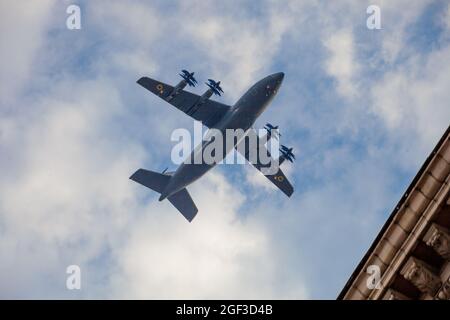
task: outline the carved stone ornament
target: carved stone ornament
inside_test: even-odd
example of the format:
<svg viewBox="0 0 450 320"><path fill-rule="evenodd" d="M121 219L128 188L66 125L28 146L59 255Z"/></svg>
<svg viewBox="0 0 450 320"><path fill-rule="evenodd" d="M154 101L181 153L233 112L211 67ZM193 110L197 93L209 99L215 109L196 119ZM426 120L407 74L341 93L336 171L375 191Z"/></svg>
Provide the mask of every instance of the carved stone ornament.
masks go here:
<svg viewBox="0 0 450 320"><path fill-rule="evenodd" d="M410 298L399 292L393 289L389 288L386 292L383 297L383 300L410 300Z"/></svg>
<svg viewBox="0 0 450 320"><path fill-rule="evenodd" d="M405 265L401 270L401 274L405 279L409 281L418 288L421 292L430 294L432 297L441 286L441 282L438 276L435 275L431 268L424 262L420 260L413 257L410 257Z"/></svg>
<svg viewBox="0 0 450 320"><path fill-rule="evenodd" d="M436 299L441 300L450 300L450 277L442 286L436 295Z"/></svg>
<svg viewBox="0 0 450 320"><path fill-rule="evenodd" d="M432 224L431 226L425 235L423 239L426 244L431 247L440 255L447 260L450 260L450 235L446 229L436 224Z"/></svg>

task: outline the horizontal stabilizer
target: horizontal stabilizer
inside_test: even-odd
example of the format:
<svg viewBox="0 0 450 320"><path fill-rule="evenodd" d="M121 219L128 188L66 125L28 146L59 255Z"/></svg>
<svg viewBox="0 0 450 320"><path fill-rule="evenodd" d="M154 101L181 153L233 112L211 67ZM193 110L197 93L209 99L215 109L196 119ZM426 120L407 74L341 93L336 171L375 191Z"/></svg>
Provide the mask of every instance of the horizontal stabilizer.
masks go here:
<svg viewBox="0 0 450 320"><path fill-rule="evenodd" d="M189 222L191 222L197 214L198 210L195 204L186 189L186 187L178 192L168 197L168 199L180 212Z"/></svg>
<svg viewBox="0 0 450 320"><path fill-rule="evenodd" d="M138 169L130 178L130 179L147 187L157 192L161 193L164 189L168 183L171 177L167 174L163 174L143 169Z"/></svg>

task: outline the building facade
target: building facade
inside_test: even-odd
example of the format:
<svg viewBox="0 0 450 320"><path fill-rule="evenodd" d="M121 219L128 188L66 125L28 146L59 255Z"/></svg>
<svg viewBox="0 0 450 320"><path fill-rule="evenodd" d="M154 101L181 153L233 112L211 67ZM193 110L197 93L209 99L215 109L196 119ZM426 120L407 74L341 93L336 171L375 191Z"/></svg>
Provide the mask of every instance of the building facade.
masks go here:
<svg viewBox="0 0 450 320"><path fill-rule="evenodd" d="M450 127L449 127L421 168L411 184L388 219L373 243L351 276L338 298L346 300L403 300L414 299L429 300L433 299L450 300L450 144Z"/></svg>

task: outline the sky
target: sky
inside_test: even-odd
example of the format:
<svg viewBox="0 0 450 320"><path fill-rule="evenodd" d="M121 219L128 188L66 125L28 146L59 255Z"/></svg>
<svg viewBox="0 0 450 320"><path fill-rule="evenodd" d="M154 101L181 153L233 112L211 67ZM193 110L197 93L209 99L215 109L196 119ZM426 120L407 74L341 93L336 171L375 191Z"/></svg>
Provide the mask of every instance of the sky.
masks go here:
<svg viewBox="0 0 450 320"><path fill-rule="evenodd" d="M335 299L420 167L450 123L450 6L448 1L409 0L379 1L273 1L55 1L0 1L0 171L0 298L125 299ZM175 85L180 69L195 71L200 84L209 78L220 80L225 93L218 101L231 105L254 83L269 74L283 70L286 76L277 96L254 126L261 128L267 121L280 126L282 143L293 147L297 162L282 164L296 191L290 199L272 187L268 181L249 165L219 165L188 188L200 211L190 225L167 201L157 202L159 195L127 179L138 167L156 171L177 168L170 161L172 131L180 127L193 131L193 120L136 84L140 76L149 76ZM66 8L73 3L81 8L81 30L68 30ZM67 290L67 266L78 265L81 270L81 290ZM366 8L373 3L381 9L381 29L368 30ZM206 86L199 85L191 91L201 95Z"/></svg>

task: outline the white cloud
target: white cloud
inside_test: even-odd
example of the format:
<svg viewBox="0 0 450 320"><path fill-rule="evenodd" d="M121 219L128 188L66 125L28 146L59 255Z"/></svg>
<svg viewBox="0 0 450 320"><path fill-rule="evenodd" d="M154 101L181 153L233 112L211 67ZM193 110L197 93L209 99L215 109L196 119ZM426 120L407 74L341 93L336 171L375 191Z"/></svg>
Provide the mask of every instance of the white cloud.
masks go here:
<svg viewBox="0 0 450 320"><path fill-rule="evenodd" d="M450 4L449 4L446 9L445 13L442 17L443 21L442 21L444 25L446 28L447 32L450 31Z"/></svg>
<svg viewBox="0 0 450 320"><path fill-rule="evenodd" d="M2 1L0 4L0 29L3 30L0 40L0 55L2 58L0 62L0 103L3 109L8 107L15 95L21 88L25 80L29 79L34 55L41 46L43 41L45 28L51 20L50 10L55 2L51 0L43 0L45 1L33 2Z"/></svg>
<svg viewBox="0 0 450 320"><path fill-rule="evenodd" d="M358 89L355 79L358 71L358 64L356 60L353 35L351 30L340 30L331 34L324 42L325 47L329 50L330 54L328 59L326 62L325 67L328 74L336 79L337 83L337 90L342 96L350 98L354 97L357 93Z"/></svg>
<svg viewBox="0 0 450 320"><path fill-rule="evenodd" d="M144 157L142 148L129 141L120 148L113 139L106 138L98 129L117 112L118 98L110 93L111 87L88 84L80 87L77 103L70 103L60 91L34 104L35 111L15 119L17 126L6 143L21 147L9 148L8 157L16 162L16 166L9 166L10 171L0 183L0 219L2 228L1 241L4 250L0 250L2 264L0 268L0 282L10 284L2 289L1 296L17 297L66 296L63 285L66 265L74 263L84 265L97 256L112 239L108 239L112 233L118 232L133 217L130 208L136 207L135 196L127 179L133 167L137 167ZM75 83L67 83L66 90L73 87ZM49 279L49 286L45 284L45 278ZM8 148L3 143L0 148Z"/></svg>
<svg viewBox="0 0 450 320"><path fill-rule="evenodd" d="M413 56L410 63L396 70L386 73L381 81L372 88L373 111L382 118L387 127L392 133L402 139L407 139L406 135L410 135L405 145L410 148L414 145L415 153L422 154L429 152L448 125L450 117L450 109L447 102L450 98L448 87L450 80L450 64L448 60L450 53L450 45L438 50L425 57Z"/></svg>
<svg viewBox="0 0 450 320"><path fill-rule="evenodd" d="M119 264L122 276L115 287L115 292L119 297L144 298L188 298L192 299L219 298L278 298L291 295L293 292L285 292L278 296L273 284L277 278L278 271L272 258L276 254L266 231L256 219L241 219L235 213L246 198L216 173L210 173L207 178L202 179L201 185L195 185L192 189L192 196L201 210L195 220L189 225L167 204L153 204L152 207L164 207L158 214L148 214L130 230L131 238L120 251ZM305 297L305 289L297 288L297 297Z"/></svg>
<svg viewBox="0 0 450 320"><path fill-rule="evenodd" d="M399 0L395 1L381 1L379 5L381 9L381 14L383 34L381 45L380 55L383 61L388 64L392 64L396 62L400 55L411 50L406 42L408 29L409 29L423 11L425 7L431 3L431 1L416 1Z"/></svg>
<svg viewBox="0 0 450 320"><path fill-rule="evenodd" d="M181 12L190 18L184 21L182 30L183 34L194 42L198 50L204 54L210 62L206 69L215 77L220 76L229 95L233 99L238 98L249 85L257 80L270 70L271 62L278 51L283 36L292 26L294 21L287 8L280 10L279 4L270 2L261 7L260 15L255 17L244 14L241 6L230 3L211 4L200 1L195 5L191 2L183 2Z"/></svg>

